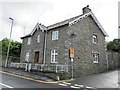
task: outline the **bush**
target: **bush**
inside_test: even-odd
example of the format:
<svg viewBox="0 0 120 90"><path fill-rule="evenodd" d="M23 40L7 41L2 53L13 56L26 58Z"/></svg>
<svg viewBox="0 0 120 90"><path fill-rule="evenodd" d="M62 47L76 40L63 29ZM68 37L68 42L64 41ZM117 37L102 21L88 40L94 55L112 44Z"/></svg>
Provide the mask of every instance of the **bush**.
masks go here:
<svg viewBox="0 0 120 90"><path fill-rule="evenodd" d="M65 72L62 72L58 73L58 75L60 79L61 80L70 79L71 77L71 75L69 73Z"/></svg>

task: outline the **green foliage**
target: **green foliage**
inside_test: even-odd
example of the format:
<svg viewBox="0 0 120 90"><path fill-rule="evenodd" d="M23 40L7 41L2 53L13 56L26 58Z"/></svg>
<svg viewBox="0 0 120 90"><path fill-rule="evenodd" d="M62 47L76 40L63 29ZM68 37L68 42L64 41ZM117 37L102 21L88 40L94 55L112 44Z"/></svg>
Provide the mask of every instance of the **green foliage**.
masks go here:
<svg viewBox="0 0 120 90"><path fill-rule="evenodd" d="M16 57L20 57L21 47L21 42L19 42L11 40L10 42L11 42L9 54L9 56ZM7 54L8 47L9 41L9 39L5 38L4 39L0 41L1 47L3 48L0 48L1 51L2 49L2 56L6 56ZM1 54L1 53L0 52L0 54Z"/></svg>
<svg viewBox="0 0 120 90"><path fill-rule="evenodd" d="M58 74L58 75L60 79L61 80L70 79L71 77L70 73L65 72L61 72L59 73Z"/></svg>
<svg viewBox="0 0 120 90"><path fill-rule="evenodd" d="M120 52L120 39L114 39L114 40L109 42L107 45L107 50L109 51Z"/></svg>

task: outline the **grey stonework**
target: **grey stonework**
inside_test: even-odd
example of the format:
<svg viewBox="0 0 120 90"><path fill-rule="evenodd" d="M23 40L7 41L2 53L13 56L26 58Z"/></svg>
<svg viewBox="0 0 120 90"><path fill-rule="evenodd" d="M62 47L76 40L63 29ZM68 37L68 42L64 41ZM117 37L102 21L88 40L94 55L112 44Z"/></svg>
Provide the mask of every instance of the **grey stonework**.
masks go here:
<svg viewBox="0 0 120 90"><path fill-rule="evenodd" d="M108 69L112 69L119 68L120 66L119 61L120 63L120 54L116 52L107 52L108 58Z"/></svg>
<svg viewBox="0 0 120 90"><path fill-rule="evenodd" d="M31 38L31 44L29 45L27 45L27 41L29 37L24 38L23 40L21 54L21 62L24 62L25 60L25 53L28 51L30 51L30 60L29 58L30 63L34 63L35 56L35 52L38 51L39 51L40 54L39 55L40 59L39 57L39 61L42 62L43 58L43 47L44 37L44 33L40 30L36 30L36 31ZM37 37L38 33L40 36L40 41L38 44L37 40Z"/></svg>
<svg viewBox="0 0 120 90"><path fill-rule="evenodd" d="M105 46L105 37L107 36L105 33L105 31L101 30L101 26L97 23L96 22L92 15L89 15L89 11L91 14L91 10L90 9L88 10L82 10L86 12L84 13L83 11L83 14L61 22L50 26L46 27L47 30L44 30L44 32L42 30L38 30L34 31L34 34L23 37L22 36L23 42L21 56L21 62L24 62L25 58L25 52L28 50L30 50L30 62L28 63L34 63L35 55L35 51L39 51L40 62L44 60L44 57L45 59L45 63L43 64L50 65L68 65L69 68L68 69L69 73L71 73L71 64L69 54L70 47L73 47L75 50L74 60L73 64L74 70L74 77L78 77L82 74L86 74L97 73L105 71L107 68L107 64ZM58 55L57 59L57 63L53 64L51 62L51 50L54 49L57 51ZM92 53L95 52L99 53L99 59L98 63L93 63ZM52 40L52 33L54 31L59 31L58 40ZM74 20L75 20L79 17L81 17L83 16L85 17L81 19L73 24L70 25L69 23ZM98 41L95 45L92 41L93 34L97 36L97 41ZM29 37L33 38L32 39L31 45L27 45L27 38ZM37 34L40 34L40 43L37 43L36 40ZM46 33L46 47L44 47L45 42L44 35L45 35L44 33ZM44 51L45 52L45 58L44 56ZM87 14L88 12L88 16L86 16ZM87 6L86 8L88 8Z"/></svg>

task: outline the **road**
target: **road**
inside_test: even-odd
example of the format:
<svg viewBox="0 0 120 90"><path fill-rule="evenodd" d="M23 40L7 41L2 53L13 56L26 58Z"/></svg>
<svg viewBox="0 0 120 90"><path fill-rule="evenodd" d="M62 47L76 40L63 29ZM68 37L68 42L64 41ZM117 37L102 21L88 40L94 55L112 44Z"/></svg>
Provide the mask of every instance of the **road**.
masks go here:
<svg viewBox="0 0 120 90"><path fill-rule="evenodd" d="M99 88L118 88L119 86L117 85L118 81L118 70L114 70L110 71L98 74L91 75L83 77L78 78L71 82L65 82L63 81L55 83L45 83L37 82L32 80L24 79L26 78L21 78L17 76L7 75L9 74L0 73L1 76L2 74L2 83L1 81L0 86L2 86L2 88L78 88L76 89L85 88L94 88L92 87Z"/></svg>
<svg viewBox="0 0 120 90"><path fill-rule="evenodd" d="M118 81L120 80L120 73L117 72L120 72L120 71L116 70L111 70L103 73L95 74L93 74L88 76L84 76L79 78L72 82L73 83L83 84L85 86L89 86L99 88L120 88L120 85L118 85Z"/></svg>
<svg viewBox="0 0 120 90"><path fill-rule="evenodd" d="M6 74L2 74L2 82L0 84L1 87L4 88L72 88L70 89L75 88L79 88L77 89L82 88L84 87L79 85L80 86L77 85L76 87L74 83L73 86L71 83L63 82L64 81L53 83L43 83L31 80L21 78L17 76L14 76Z"/></svg>
<svg viewBox="0 0 120 90"><path fill-rule="evenodd" d="M4 88L62 88L62 87L56 84L51 84L39 83L34 81L28 80L21 78L9 75L3 74L2 77L2 83L0 83L0 85Z"/></svg>

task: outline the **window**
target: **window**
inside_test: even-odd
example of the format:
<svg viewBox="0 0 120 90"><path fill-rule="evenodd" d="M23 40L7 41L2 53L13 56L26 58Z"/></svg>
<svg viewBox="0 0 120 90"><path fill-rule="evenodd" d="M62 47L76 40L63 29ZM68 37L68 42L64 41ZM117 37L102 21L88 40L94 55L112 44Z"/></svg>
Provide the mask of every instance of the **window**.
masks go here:
<svg viewBox="0 0 120 90"><path fill-rule="evenodd" d="M26 52L25 57L25 61L28 62L29 62L29 60L30 52L28 52L30 51Z"/></svg>
<svg viewBox="0 0 120 90"><path fill-rule="evenodd" d="M27 45L30 45L31 43L31 37L29 37L27 43Z"/></svg>
<svg viewBox="0 0 120 90"><path fill-rule="evenodd" d="M40 40L40 35L37 35L37 41L39 44Z"/></svg>
<svg viewBox="0 0 120 90"><path fill-rule="evenodd" d="M92 58L93 56L93 61L94 63L98 63L99 59L99 54L97 53L93 53Z"/></svg>
<svg viewBox="0 0 120 90"><path fill-rule="evenodd" d="M52 34L52 40L57 40L58 38L58 31L53 31Z"/></svg>
<svg viewBox="0 0 120 90"><path fill-rule="evenodd" d="M97 35L93 35L92 40L92 42L96 44L98 42L97 39Z"/></svg>
<svg viewBox="0 0 120 90"><path fill-rule="evenodd" d="M57 54L56 50L51 50L51 63L57 63L57 59L58 53Z"/></svg>

